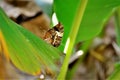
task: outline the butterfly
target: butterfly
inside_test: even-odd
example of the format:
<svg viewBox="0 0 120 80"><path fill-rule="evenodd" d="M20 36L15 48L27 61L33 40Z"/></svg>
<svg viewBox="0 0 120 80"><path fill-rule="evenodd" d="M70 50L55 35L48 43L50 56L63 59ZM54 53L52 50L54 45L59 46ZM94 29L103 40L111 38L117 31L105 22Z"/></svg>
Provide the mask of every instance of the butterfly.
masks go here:
<svg viewBox="0 0 120 80"><path fill-rule="evenodd" d="M60 23L57 24L57 25L47 31L43 39L48 43L49 43L55 47L58 47L60 44L63 36L64 30L63 25Z"/></svg>

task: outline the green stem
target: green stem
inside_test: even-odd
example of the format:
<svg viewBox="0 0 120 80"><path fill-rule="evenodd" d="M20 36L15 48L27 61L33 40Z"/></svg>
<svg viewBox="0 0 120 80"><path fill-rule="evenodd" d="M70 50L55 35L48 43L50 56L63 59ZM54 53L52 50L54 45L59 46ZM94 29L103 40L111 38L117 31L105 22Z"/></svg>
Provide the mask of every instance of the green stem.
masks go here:
<svg viewBox="0 0 120 80"><path fill-rule="evenodd" d="M116 32L117 42L120 48L120 6L115 13L115 20Z"/></svg>
<svg viewBox="0 0 120 80"><path fill-rule="evenodd" d="M67 75L67 80L72 80L73 76L74 76L76 71L81 63L82 63L85 58L85 57L87 54L88 49L92 41L92 39L84 42L83 43L83 44L80 48L80 50L84 51L84 54L81 56L80 57L78 60L71 69L68 70Z"/></svg>
<svg viewBox="0 0 120 80"><path fill-rule="evenodd" d="M71 56L73 47L74 47L75 42L78 31L81 23L84 12L87 4L88 0L81 0L81 2L79 6L76 14L74 19L71 31L68 38L69 40L69 41L68 45L65 46L68 46L66 50L66 55L65 59L63 63L63 65L61 69L61 71L57 79L58 80L65 80L66 74L68 67L69 60Z"/></svg>

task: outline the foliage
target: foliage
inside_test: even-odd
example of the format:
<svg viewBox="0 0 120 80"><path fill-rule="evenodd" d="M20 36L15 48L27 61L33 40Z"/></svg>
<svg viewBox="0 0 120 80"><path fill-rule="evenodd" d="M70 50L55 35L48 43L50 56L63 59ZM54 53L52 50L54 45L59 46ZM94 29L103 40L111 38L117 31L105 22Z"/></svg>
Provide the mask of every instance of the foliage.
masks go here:
<svg viewBox="0 0 120 80"><path fill-rule="evenodd" d="M118 0L107 0L109 1L101 0L88 0L88 3L87 3L85 11L83 15L82 22L78 22L82 24L80 25L78 33L76 33L77 36L75 40L76 42L77 43L81 41L89 40L89 39L93 38L99 34L104 26L104 25L112 14L113 14L116 9L120 4L120 1ZM60 48L63 51L64 50L66 45L65 46L67 39L68 39L70 35L69 34L73 35L74 37L74 32L72 32L74 21L75 20L77 22L76 16L77 16L78 10L83 6L79 7L79 5L81 4L82 0L70 0L72 1L66 0L63 1L59 0L55 0L54 3L54 9L58 18L58 19L64 26L64 30L65 28L64 33L63 40L61 45ZM74 26L75 29L77 26ZM81 18L82 17L78 17L77 18ZM69 55L68 53L66 56L66 58L68 54ZM70 43L72 43L71 41Z"/></svg>
<svg viewBox="0 0 120 80"><path fill-rule="evenodd" d="M59 0L54 0L53 7L54 5L54 10L56 14L59 21L60 22L64 25L64 34L61 45L60 45L59 49L64 52L67 53L62 67L60 73L58 77L58 80L62 79L63 80L65 79L66 74L70 57L74 48L74 45L80 42L88 40L89 41L90 40L99 34L103 28L105 23L107 22L110 16L114 13L118 6L120 6L120 0L107 0L109 1L101 0L63 0L65 1ZM40 39L39 39L34 35L28 31L24 29L20 26L16 24L7 18L6 15L5 16L3 12L0 8L0 41L2 42L2 46L4 49L5 56L14 63L14 65L20 69L21 70L28 73L32 74L33 75L38 73L36 72L42 71L41 69L45 70L47 69L51 74L53 73L55 74L58 70L59 68L57 64L56 63L55 65L56 61L61 61L62 55L62 53L57 49L51 46ZM116 22L117 38L118 44L120 43L119 40L119 11L117 11ZM108 79L118 79L119 77L119 69L117 69L113 75L113 76ZM77 68L78 67L74 67L72 71L71 69L72 74L73 76L73 74ZM77 64L83 60L84 56L83 55ZM35 66L30 66L31 64ZM65 44L68 42L68 45ZM1 51L1 47L0 45L0 49ZM89 44L87 45L86 43L87 47ZM28 56L27 58L25 57ZM30 69L33 68L32 70Z"/></svg>
<svg viewBox="0 0 120 80"><path fill-rule="evenodd" d="M59 70L59 66L61 63L62 53L57 49L48 44L41 39L34 35L30 32L26 30L19 25L15 23L9 19L8 18L5 14L1 8L0 9L0 41L2 45L1 45L3 49L3 52L7 59L12 62L15 66L16 67L22 71L29 74L34 75L39 75L41 74L46 75L46 74L51 77L55 77ZM57 64L58 63L60 64Z"/></svg>
<svg viewBox="0 0 120 80"><path fill-rule="evenodd" d="M115 13L115 18L116 28L116 32L117 42L120 48L120 6Z"/></svg>

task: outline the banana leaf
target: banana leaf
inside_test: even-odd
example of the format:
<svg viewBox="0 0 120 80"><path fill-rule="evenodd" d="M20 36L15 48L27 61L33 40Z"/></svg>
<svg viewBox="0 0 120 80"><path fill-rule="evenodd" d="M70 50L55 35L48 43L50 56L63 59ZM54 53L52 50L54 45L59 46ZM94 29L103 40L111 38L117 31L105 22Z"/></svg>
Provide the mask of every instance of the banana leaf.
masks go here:
<svg viewBox="0 0 120 80"><path fill-rule="evenodd" d="M11 61L13 65L17 68L23 72L24 72L28 74L38 76L38 75L51 76L49 77L55 78L56 77L63 59L63 54L57 49L36 36L27 30L25 29L21 26L15 23L9 19L1 8L0 9L0 49L6 58L10 63Z"/></svg>

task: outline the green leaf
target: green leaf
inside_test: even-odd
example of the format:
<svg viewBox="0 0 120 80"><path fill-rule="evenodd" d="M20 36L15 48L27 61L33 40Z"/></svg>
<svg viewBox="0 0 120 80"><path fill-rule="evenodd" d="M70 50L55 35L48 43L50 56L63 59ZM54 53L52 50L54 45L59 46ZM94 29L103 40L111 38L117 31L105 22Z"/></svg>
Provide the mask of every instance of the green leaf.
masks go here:
<svg viewBox="0 0 120 80"><path fill-rule="evenodd" d="M116 28L116 39L119 46L120 48L120 7L116 10L115 14L115 18Z"/></svg>
<svg viewBox="0 0 120 80"><path fill-rule="evenodd" d="M114 11L117 6L120 6L120 0L89 0L88 3L88 4L85 11L82 22L79 29L78 35L76 41L77 42L87 40L92 38L99 34L103 27L103 26L108 19ZM63 0L65 1L59 0L54 0L54 9L56 13L58 19L64 26L64 34L61 46L60 47L61 50L63 50L67 39L71 29L71 26L73 23L74 18L77 11L78 5L80 4L80 0Z"/></svg>
<svg viewBox="0 0 120 80"><path fill-rule="evenodd" d="M59 68L62 62L63 57L61 52L57 49L48 44L44 41L40 39L36 36L34 35L30 32L26 30L19 25L11 21L5 14L1 8L0 9L0 41L2 44L2 46L4 54L14 65L16 67L22 71L29 74L34 75L39 75L44 74L42 75L53 77L51 78L56 77L57 73L59 72Z"/></svg>
<svg viewBox="0 0 120 80"><path fill-rule="evenodd" d="M80 3L79 7L75 15L75 17L72 25L71 26L72 29L71 30L69 34L69 37L67 41L67 45L64 52L67 54L63 63L63 65L61 69L61 71L58 77L58 80L62 80L60 79L64 80L65 78L68 67L69 60L71 56L73 47L74 47L75 42L76 38L79 28L79 27L81 24L82 18L87 4L88 0L81 0Z"/></svg>

